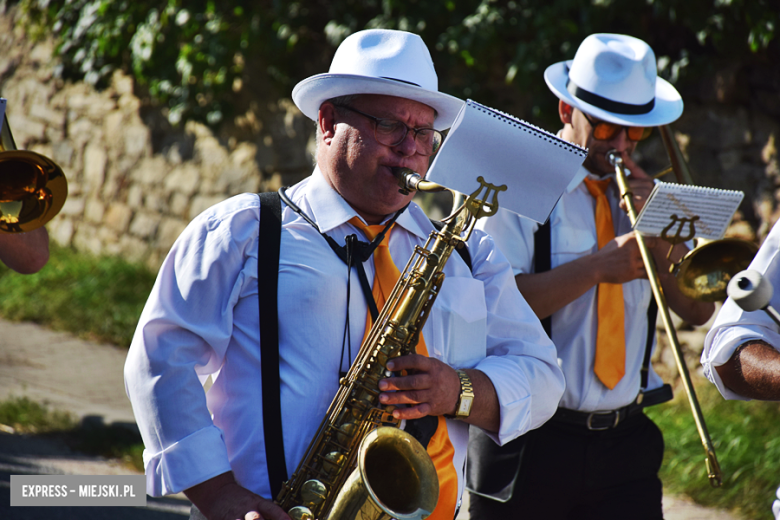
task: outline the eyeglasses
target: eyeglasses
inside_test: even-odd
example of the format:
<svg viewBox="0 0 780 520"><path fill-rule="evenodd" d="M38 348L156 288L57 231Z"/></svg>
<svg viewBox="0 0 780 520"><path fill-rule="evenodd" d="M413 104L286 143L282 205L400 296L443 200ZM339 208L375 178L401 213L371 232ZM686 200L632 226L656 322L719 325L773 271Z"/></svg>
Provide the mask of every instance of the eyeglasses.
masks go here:
<svg viewBox="0 0 780 520"><path fill-rule="evenodd" d="M379 118L366 114L358 110L346 105L335 105L341 108L354 112L367 118L374 122L374 132L377 142L389 146L397 146L405 139L410 130L414 133L414 137L416 145L416 153L425 156L430 156L436 153L440 147L444 138L442 133L432 128L413 128L400 121L391 119Z"/></svg>
<svg viewBox="0 0 780 520"><path fill-rule="evenodd" d="M640 141L649 137L652 132L652 127L626 126L621 125L604 121L593 121L586 113L581 112L590 124L592 128L592 134L595 139L600 140L607 141L611 140L617 136L621 130L625 128L628 139L634 141Z"/></svg>

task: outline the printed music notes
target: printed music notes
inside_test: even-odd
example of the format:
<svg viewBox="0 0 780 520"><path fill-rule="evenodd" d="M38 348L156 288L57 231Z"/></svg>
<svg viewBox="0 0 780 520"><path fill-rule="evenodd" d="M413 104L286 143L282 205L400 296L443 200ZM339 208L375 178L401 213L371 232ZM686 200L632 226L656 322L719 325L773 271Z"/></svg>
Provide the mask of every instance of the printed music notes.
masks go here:
<svg viewBox="0 0 780 520"><path fill-rule="evenodd" d="M697 186L659 182L655 186L637 219L634 229L648 236L674 236L679 230L679 235L688 239L696 237L716 240L722 238L732 218L744 196L744 192L718 189Z"/></svg>

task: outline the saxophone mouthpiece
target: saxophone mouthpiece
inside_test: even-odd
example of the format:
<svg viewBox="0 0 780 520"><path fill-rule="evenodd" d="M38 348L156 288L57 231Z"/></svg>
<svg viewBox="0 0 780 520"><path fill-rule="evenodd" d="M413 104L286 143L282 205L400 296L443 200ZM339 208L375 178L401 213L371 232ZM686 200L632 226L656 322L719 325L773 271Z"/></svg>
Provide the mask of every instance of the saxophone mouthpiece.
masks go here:
<svg viewBox="0 0 780 520"><path fill-rule="evenodd" d="M420 175L408 168L400 167L395 167L391 169L394 176L398 179L399 187L399 192L404 195L408 195L412 191L416 191L419 184L422 179Z"/></svg>
<svg viewBox="0 0 780 520"><path fill-rule="evenodd" d="M399 192L404 195L407 195L413 191L436 192L448 189L433 182L424 180L422 176L408 168L402 167L395 167L391 169L394 176L398 179L399 187Z"/></svg>

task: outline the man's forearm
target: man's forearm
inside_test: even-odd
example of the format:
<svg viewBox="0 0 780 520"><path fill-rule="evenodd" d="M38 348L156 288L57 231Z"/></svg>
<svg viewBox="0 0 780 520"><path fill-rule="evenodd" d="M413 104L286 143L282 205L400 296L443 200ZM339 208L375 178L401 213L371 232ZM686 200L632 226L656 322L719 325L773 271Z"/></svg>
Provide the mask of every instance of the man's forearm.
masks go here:
<svg viewBox="0 0 780 520"><path fill-rule="evenodd" d="M764 341L756 340L741 345L726 363L714 368L727 388L744 397L763 400L780 400L780 352Z"/></svg>
<svg viewBox="0 0 780 520"><path fill-rule="evenodd" d="M533 274L520 274L515 277L517 286L523 296L539 319L546 318L580 297L597 283L593 271L589 266L593 255L589 255L561 265L549 271Z"/></svg>

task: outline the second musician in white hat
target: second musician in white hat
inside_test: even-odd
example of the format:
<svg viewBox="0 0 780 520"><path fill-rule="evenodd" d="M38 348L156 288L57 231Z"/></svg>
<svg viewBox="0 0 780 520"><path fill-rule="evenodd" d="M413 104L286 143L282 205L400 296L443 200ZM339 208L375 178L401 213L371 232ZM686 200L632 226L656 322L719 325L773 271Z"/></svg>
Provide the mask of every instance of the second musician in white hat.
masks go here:
<svg viewBox="0 0 780 520"><path fill-rule="evenodd" d="M629 218L623 209L607 152L615 149L631 172L629 182L639 211L654 182L630 157L640 141L647 137L654 126L668 124L681 116L683 105L677 90L656 74L655 54L644 41L621 34L593 34L582 42L573 60L550 65L543 76L552 92L559 98L558 111L563 128L558 135L589 150L581 171L561 198L544 228L503 211L480 225L493 236L512 264L518 288L551 333L568 386L553 419L510 447L491 454L492 445L475 440L472 447L479 464L470 465L470 483L476 494L472 494L471 515L472 520L527 518L564 519L662 519L661 483L657 475L663 456L663 436L641 409L672 397L648 363L655 344L655 303ZM713 312L713 304L689 300L682 295L668 269L667 242L647 240L653 250L663 289L672 310L689 323L704 324ZM687 249L682 243L672 257L678 259Z"/></svg>

